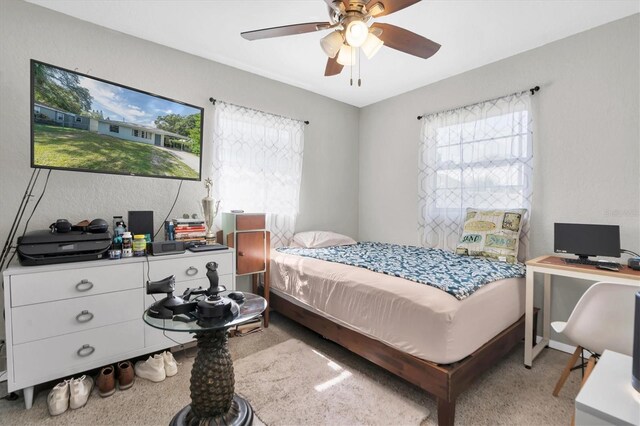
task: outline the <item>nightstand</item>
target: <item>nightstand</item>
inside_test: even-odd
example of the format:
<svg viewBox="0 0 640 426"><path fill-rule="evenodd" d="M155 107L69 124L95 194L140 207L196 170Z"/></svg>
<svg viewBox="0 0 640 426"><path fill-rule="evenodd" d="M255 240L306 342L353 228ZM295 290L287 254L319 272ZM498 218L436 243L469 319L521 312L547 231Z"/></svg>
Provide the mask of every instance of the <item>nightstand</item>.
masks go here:
<svg viewBox="0 0 640 426"><path fill-rule="evenodd" d="M222 229L218 234L218 240L226 242L226 246L236 248L236 276L252 275L252 282L253 292L257 294L259 274L263 274L264 288L264 298L269 302L270 243L270 234L266 229L266 215L262 213L233 213L223 212L222 217ZM264 312L264 328L268 327L269 319L269 307Z"/></svg>

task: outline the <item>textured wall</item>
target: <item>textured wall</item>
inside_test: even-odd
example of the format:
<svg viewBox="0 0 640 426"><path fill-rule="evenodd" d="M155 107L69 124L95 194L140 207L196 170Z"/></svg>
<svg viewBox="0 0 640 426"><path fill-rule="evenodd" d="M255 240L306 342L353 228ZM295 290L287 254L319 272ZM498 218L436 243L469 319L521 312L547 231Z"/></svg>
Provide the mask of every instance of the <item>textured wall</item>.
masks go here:
<svg viewBox="0 0 640 426"><path fill-rule="evenodd" d="M542 89L534 97L537 124L534 137L534 194L531 233L531 256L537 256L553 252L553 222L575 222L617 224L621 226L622 247L640 251L640 184L639 31L640 15L635 15L576 35L363 108L360 117L360 206L359 239L419 244L417 225L418 168L417 163L420 126L416 116L465 105L539 85ZM558 279L553 291L552 320L565 320L589 283Z"/></svg>
<svg viewBox="0 0 640 426"><path fill-rule="evenodd" d="M193 104L205 107L204 159L211 157L213 106L207 101L210 96L234 103L292 117L312 121L306 128L301 207L298 229L330 227L355 236L357 232L357 177L358 109L300 89L81 21L53 11L16 0L1 3L0 36L2 40L1 56L0 173L0 207L3 219L0 223L0 234L4 240L10 224L7 218L13 217L31 172L29 165L30 147L29 58L36 59ZM47 192L29 228L46 227L54 218L65 217L73 221L85 218L103 217L109 219L115 214L125 215L129 209L155 210L158 225L171 206L179 181L171 180L53 171ZM185 182L175 212L197 212L199 200L206 194L201 182Z"/></svg>
<svg viewBox="0 0 640 426"><path fill-rule="evenodd" d="M204 159L210 158L213 108L208 100L211 96L225 101L312 122L306 127L300 215L297 226L298 230L329 229L357 236L358 170L358 109L310 92L91 24L18 0L3 0L0 5L0 182L0 240L4 242L30 175L30 62L32 58L196 105L205 107ZM59 171L53 170L47 191L30 225L30 229L44 228L57 218L67 218L72 221L101 217L109 220L114 215L126 215L128 210L155 210L156 227L168 212L180 181ZM201 182L185 182L174 212L198 212L198 201L206 194Z"/></svg>

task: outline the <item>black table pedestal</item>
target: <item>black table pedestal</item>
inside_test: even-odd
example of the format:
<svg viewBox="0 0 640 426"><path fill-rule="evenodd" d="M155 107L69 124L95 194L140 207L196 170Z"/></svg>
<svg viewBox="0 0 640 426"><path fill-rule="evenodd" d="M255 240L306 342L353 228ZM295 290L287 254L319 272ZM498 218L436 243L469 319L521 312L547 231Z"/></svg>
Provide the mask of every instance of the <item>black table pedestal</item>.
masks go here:
<svg viewBox="0 0 640 426"><path fill-rule="evenodd" d="M234 395L230 410L223 416L210 417L202 420L202 423L193 416L193 412L190 405L186 406L176 414L170 423L170 426L201 425L214 426L224 425L235 426L251 426L253 419L253 410L249 403L238 395Z"/></svg>
<svg viewBox="0 0 640 426"><path fill-rule="evenodd" d="M184 408L174 416L170 424L172 426L220 425L247 426L252 425L253 417L253 410L248 402L234 393L234 374L232 361L227 344L228 340L227 328L196 332L198 351L192 368L190 389L192 403Z"/></svg>

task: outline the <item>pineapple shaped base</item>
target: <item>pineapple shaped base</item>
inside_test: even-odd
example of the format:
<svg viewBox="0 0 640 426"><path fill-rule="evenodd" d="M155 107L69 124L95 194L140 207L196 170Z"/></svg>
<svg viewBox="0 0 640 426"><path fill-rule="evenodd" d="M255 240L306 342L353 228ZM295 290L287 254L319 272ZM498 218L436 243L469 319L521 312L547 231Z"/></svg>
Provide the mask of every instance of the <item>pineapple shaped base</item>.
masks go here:
<svg viewBox="0 0 640 426"><path fill-rule="evenodd" d="M235 381L232 360L227 346L228 338L226 329L201 332L196 334L198 350L192 369L190 390L192 403L176 414L170 424L174 426L181 425L218 425L251 426L253 419L253 411L248 402L234 393L234 387Z"/></svg>

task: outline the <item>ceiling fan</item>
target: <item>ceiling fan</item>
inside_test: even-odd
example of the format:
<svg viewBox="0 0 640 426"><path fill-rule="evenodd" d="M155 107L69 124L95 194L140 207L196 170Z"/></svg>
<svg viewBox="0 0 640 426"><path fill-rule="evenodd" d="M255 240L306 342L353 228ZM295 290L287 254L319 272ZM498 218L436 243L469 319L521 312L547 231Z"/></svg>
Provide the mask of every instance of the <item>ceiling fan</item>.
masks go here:
<svg viewBox="0 0 640 426"><path fill-rule="evenodd" d="M254 40L328 30L334 30L320 40L321 47L329 58L325 70L325 76L339 75L344 66L350 66L356 64L356 54L359 47L369 60L376 54L383 45L416 56L426 59L435 54L441 46L437 43L405 29L386 23L370 23L373 19L391 14L419 2L421 0L323 0L328 4L329 14L329 22L313 22L289 25L242 32L241 36L248 40Z"/></svg>

